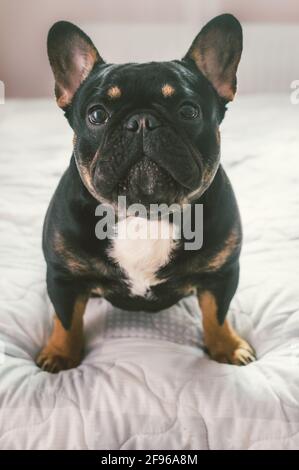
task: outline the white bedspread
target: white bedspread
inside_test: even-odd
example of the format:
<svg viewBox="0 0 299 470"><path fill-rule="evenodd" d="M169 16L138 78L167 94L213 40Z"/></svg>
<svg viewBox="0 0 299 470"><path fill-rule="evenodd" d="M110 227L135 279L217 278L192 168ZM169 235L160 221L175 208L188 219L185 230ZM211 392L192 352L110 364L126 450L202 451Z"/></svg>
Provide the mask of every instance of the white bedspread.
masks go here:
<svg viewBox="0 0 299 470"><path fill-rule="evenodd" d="M256 349L258 361L246 367L219 364L209 359L203 352L200 313L193 297L155 316L122 312L101 299L90 300L85 320L87 344L83 364L76 369L52 375L37 368L33 360L50 333L52 322L51 309L47 299L45 281L45 265L41 249L41 230L45 210L60 176L70 157L72 135L63 116L52 101L18 101L0 105L0 405L0 449L293 449L299 447L299 173L299 105L290 105L289 95L240 97L231 105L222 128L223 162L234 185L243 218L245 241L241 259L241 280L229 314L236 327Z"/></svg>

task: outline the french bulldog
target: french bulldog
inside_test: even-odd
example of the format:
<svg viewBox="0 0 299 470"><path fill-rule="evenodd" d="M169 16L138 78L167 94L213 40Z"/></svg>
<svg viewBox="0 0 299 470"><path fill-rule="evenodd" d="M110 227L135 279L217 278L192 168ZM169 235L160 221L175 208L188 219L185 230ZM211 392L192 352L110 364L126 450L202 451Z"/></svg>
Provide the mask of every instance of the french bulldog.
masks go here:
<svg viewBox="0 0 299 470"><path fill-rule="evenodd" d="M43 250L47 265L47 290L55 311L53 332L36 360L38 366L51 373L79 366L84 345L83 316L89 296L100 295L119 308L152 314L171 306L187 295L196 294L201 312L205 346L213 360L238 365L245 365L255 360L254 350L232 327L225 318L238 284L242 232L239 211L231 184L220 162L220 125L225 115L227 103L233 100L236 90L236 74L242 50L242 29L237 19L228 13L213 19L203 27L182 59L165 62L110 64L105 62L88 36L76 26L66 21L55 22L48 34L48 56L55 80L55 93L58 106L62 109L74 133L73 150L69 166L63 175L51 201L44 221ZM176 205L183 214L186 204L191 210L191 222L196 225L195 210L199 204L203 208L202 229L203 241L199 249L186 250L184 235L177 237L169 230L169 235L163 238L97 237L96 229L98 208L109 206L115 209L116 217L112 229L118 234L127 221L136 232L143 225L169 229L174 225L173 219L150 218L152 205ZM126 212L129 205L142 204L146 212L142 217ZM125 210L121 212L118 207L119 196L126 199Z"/></svg>

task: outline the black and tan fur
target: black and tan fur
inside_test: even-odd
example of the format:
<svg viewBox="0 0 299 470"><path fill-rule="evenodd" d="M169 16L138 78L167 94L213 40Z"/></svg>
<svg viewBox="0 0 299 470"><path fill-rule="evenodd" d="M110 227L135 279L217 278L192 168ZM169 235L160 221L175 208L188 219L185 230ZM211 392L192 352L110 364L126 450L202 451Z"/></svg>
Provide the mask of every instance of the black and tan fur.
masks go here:
<svg viewBox="0 0 299 470"><path fill-rule="evenodd" d="M37 363L46 370L53 372L77 366L80 362L83 349L83 315L87 299L96 292L118 307L130 310L141 310L153 313L170 306L189 293L196 291L202 312L205 342L211 357L221 362L236 364L246 364L254 360L254 352L247 342L238 335L225 319L232 298L237 288L239 275L239 258L242 240L241 222L235 197L229 180L220 163L220 140L219 127L226 111L226 103L233 99L236 89L236 72L242 49L242 31L239 23L232 15L221 15L211 21L201 30L184 59L158 63L113 65L105 63L88 37L78 27L66 22L56 23L49 32L48 52L55 79L55 90L58 105L62 108L74 132L74 151L68 168L61 179L49 207L44 224L43 248L47 264L47 288L56 313L54 330L48 342L39 355ZM147 207L152 203L181 204L203 204L203 246L198 251L185 251L183 238L175 244L163 265L157 261L157 268L146 295L136 295L130 287L128 274L113 255L113 241L106 239L100 240L95 236L96 206L108 202L115 206L118 195L125 195L129 203L141 202ZM94 108L101 111L95 124L90 121ZM125 254L128 260L135 256L133 251ZM190 118L190 110L196 111Z"/></svg>

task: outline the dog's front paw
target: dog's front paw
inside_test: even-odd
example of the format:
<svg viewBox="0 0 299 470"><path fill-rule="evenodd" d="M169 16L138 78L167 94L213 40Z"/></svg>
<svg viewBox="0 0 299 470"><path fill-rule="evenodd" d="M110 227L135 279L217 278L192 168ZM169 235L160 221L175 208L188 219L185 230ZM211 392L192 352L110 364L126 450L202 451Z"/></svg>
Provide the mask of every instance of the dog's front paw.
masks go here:
<svg viewBox="0 0 299 470"><path fill-rule="evenodd" d="M70 355L64 355L50 346L46 346L39 354L36 360L36 364L43 370L52 373L57 373L61 371L71 369L77 367L80 363L80 357L73 357Z"/></svg>
<svg viewBox="0 0 299 470"><path fill-rule="evenodd" d="M256 360L256 356L254 351L252 347L246 342L245 341L239 345L233 352L230 359L231 363L237 365L246 365Z"/></svg>
<svg viewBox="0 0 299 470"><path fill-rule="evenodd" d="M251 346L244 340L243 340L233 346L228 343L224 343L213 350L213 348L209 348L209 353L212 358L218 362L222 363L226 363L236 365L247 365L256 360L255 352Z"/></svg>

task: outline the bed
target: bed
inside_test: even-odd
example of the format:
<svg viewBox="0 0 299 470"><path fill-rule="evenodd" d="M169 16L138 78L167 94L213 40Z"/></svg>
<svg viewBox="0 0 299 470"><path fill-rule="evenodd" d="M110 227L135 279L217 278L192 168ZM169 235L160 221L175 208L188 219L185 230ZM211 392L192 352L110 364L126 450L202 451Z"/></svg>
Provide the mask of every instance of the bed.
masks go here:
<svg viewBox="0 0 299 470"><path fill-rule="evenodd" d="M234 186L242 216L245 236L241 259L241 275L239 287L230 307L229 316L236 328L256 349L257 361L245 367L215 363L204 353L200 313L195 298L191 296L157 315L121 311L102 299L90 299L85 317L86 345L83 362L78 368L52 375L39 369L33 360L48 338L52 325L52 308L46 295L45 266L41 249L41 232L43 219L49 200L70 157L72 132L52 100L10 101L0 107L0 422L0 449L294 449L299 447L299 154L299 105L292 105L288 94L239 96L229 109L222 127L222 160Z"/></svg>

